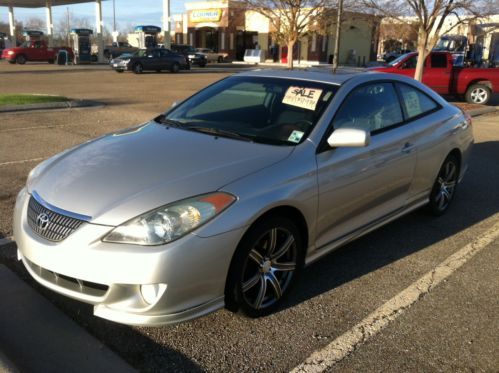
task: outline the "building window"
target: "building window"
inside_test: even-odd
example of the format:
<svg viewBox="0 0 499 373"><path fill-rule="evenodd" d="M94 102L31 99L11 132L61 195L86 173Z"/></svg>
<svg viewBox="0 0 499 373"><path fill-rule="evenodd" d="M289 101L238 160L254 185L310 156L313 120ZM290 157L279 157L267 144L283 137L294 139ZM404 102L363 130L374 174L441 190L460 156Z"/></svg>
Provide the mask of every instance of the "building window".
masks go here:
<svg viewBox="0 0 499 373"><path fill-rule="evenodd" d="M234 49L234 33L230 33L229 42L229 49L232 50Z"/></svg>
<svg viewBox="0 0 499 373"><path fill-rule="evenodd" d="M193 39L194 39L192 31L190 34L189 32L189 43L192 47L194 43Z"/></svg>
<svg viewBox="0 0 499 373"><path fill-rule="evenodd" d="M326 52L326 46L327 38L324 36L322 36L322 52Z"/></svg>
<svg viewBox="0 0 499 373"><path fill-rule="evenodd" d="M317 34L315 33L312 34L311 47L311 52L316 52L317 36Z"/></svg>
<svg viewBox="0 0 499 373"><path fill-rule="evenodd" d="M220 42L221 48L219 49L224 50L225 50L225 32L222 31L221 34L221 44Z"/></svg>

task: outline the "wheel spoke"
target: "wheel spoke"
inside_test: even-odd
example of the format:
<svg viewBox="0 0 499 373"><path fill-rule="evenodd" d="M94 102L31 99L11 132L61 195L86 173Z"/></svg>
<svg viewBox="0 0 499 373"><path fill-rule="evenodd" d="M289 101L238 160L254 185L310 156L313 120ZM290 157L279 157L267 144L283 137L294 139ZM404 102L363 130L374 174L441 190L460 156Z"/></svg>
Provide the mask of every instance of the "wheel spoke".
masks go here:
<svg viewBox="0 0 499 373"><path fill-rule="evenodd" d="M260 287L254 304L254 308L256 309L260 309L262 305L267 289L267 282L265 277L263 274L259 276Z"/></svg>
<svg viewBox="0 0 499 373"><path fill-rule="evenodd" d="M286 262L282 263L274 263L272 264L272 268L276 271L282 271L280 272L290 271L294 271L296 268L296 263L290 262Z"/></svg>
<svg viewBox="0 0 499 373"><path fill-rule="evenodd" d="M276 246L277 236L277 230L275 227L268 232L269 236L267 241L266 254L267 257L271 257L271 256L274 251Z"/></svg>
<svg viewBox="0 0 499 373"><path fill-rule="evenodd" d="M441 190L440 195L438 206L439 209L443 209L445 205L445 196Z"/></svg>
<svg viewBox="0 0 499 373"><path fill-rule="evenodd" d="M278 280L273 273L268 273L267 278L271 284L276 296L276 300L281 298L282 294L282 290Z"/></svg>
<svg viewBox="0 0 499 373"><path fill-rule="evenodd" d="M450 199L450 194L448 190L444 188L443 188L441 192L442 192L442 194L447 200L448 202Z"/></svg>
<svg viewBox="0 0 499 373"><path fill-rule="evenodd" d="M260 280L262 276L261 273L258 273L253 276L253 277L246 281L242 283L242 291L245 292L249 290L255 286Z"/></svg>
<svg viewBox="0 0 499 373"><path fill-rule="evenodd" d="M286 240L279 249L274 252L270 257L272 260L276 260L283 256L289 249L290 247L294 242L295 241L293 235L289 234L288 238Z"/></svg>
<svg viewBox="0 0 499 373"><path fill-rule="evenodd" d="M259 265L263 265L262 264L264 261L263 257L256 249L252 249L249 254L249 257L255 262Z"/></svg>

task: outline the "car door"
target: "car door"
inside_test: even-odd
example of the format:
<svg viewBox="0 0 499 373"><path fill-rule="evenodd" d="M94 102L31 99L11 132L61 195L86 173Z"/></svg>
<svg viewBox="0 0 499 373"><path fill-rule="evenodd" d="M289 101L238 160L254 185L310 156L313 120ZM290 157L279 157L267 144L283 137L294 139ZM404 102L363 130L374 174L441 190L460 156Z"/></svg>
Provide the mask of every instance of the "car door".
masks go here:
<svg viewBox="0 0 499 373"><path fill-rule="evenodd" d="M416 150L412 143L414 134L412 127L405 124L399 99L393 83L384 81L362 85L352 90L341 105L333 120L331 128L325 139L337 128L361 128L371 133L371 143L365 147L340 147L332 149L327 145L318 152L317 156L319 200L316 247L321 247L374 222L387 217L404 207L412 184L416 160Z"/></svg>
<svg viewBox="0 0 499 373"><path fill-rule="evenodd" d="M160 69L164 70L168 70L171 68L172 64L174 61L173 57L170 51L166 49L162 49L161 51L160 49Z"/></svg>
<svg viewBox="0 0 499 373"><path fill-rule="evenodd" d="M399 66L398 73L405 76L412 78L414 77L415 71L416 68L418 55L414 54L407 59Z"/></svg>
<svg viewBox="0 0 499 373"><path fill-rule="evenodd" d="M423 76L423 83L430 87L438 93L443 94L448 94L450 89L451 76L452 72L452 65L449 63L448 58L446 53L432 53L429 57L427 61L427 65L425 68Z"/></svg>

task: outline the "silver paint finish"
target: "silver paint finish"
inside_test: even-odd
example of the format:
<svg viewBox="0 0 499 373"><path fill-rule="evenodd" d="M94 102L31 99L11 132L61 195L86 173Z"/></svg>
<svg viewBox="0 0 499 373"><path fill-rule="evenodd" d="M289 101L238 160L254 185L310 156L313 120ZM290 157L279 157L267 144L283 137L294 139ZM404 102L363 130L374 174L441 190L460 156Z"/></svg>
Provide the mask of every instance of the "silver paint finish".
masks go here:
<svg viewBox="0 0 499 373"><path fill-rule="evenodd" d="M155 325L179 322L203 315L223 306L224 289L230 262L239 242L249 227L266 212L283 207L294 209L306 221L308 241L306 262L310 263L339 246L415 209L428 201L429 193L444 160L451 151L456 150L461 154L461 179L464 174L473 142L472 131L461 112L424 86L405 77L376 73L352 75L336 75L312 72L261 71L242 74L248 76L266 76L318 81L339 85L339 90L306 141L294 147L265 145L222 138L165 127L153 122L84 144L44 163L42 169L19 194L15 207L14 230L21 257L33 277L42 284L67 296L94 304L94 314L122 323ZM357 85L380 80L399 81L414 85L435 99L443 107L439 111L385 132L372 135L370 144L365 147L320 148L335 113L347 94ZM236 195L238 200L213 220L177 241L161 246L150 247L102 242L102 238L116 226L136 216L171 202L218 190ZM61 243L50 242L33 233L27 224L26 211L30 195L36 192L50 207L91 218ZM45 280L29 266L27 260L46 270L77 279L110 286L104 296L97 298ZM165 284L167 289L155 304L149 305L142 298L139 287L145 284ZM269 265L262 262L262 269Z"/></svg>

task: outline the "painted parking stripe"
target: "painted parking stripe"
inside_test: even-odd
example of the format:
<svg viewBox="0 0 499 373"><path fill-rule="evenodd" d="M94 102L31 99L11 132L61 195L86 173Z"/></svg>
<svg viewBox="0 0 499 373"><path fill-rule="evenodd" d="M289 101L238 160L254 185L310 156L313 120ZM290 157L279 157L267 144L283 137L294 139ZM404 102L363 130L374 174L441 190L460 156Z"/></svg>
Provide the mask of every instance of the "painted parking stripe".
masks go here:
<svg viewBox="0 0 499 373"><path fill-rule="evenodd" d="M313 353L301 364L293 369L292 373L305 372L322 372L332 367L338 362L342 360L375 335L403 313L407 309L432 290L442 281L449 276L479 252L499 237L499 220L491 228L474 241L466 245L443 261L439 265L374 311L352 328L334 340L324 348ZM498 220L499 214L495 214L492 220Z"/></svg>
<svg viewBox="0 0 499 373"><path fill-rule="evenodd" d="M45 159L48 157L41 157L39 158L26 159L24 160L12 161L0 163L0 166L5 166L17 164L40 161Z"/></svg>

